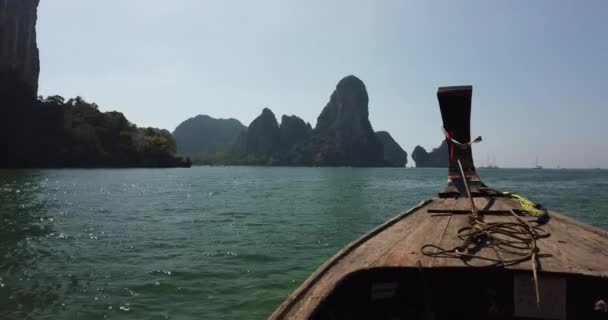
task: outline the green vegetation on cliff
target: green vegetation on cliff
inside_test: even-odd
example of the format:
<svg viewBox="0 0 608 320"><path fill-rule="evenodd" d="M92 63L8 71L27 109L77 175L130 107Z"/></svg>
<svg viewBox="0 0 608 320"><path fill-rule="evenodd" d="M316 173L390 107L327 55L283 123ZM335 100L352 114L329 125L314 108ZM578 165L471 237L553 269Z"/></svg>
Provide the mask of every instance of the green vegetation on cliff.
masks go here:
<svg viewBox="0 0 608 320"><path fill-rule="evenodd" d="M194 117L186 120L179 124L173 133L177 144L177 151L179 154L198 155L205 154L209 155L225 153L230 146L234 144L241 133L248 129L242 123L235 119L216 119L206 115L198 115Z"/></svg>
<svg viewBox="0 0 608 320"><path fill-rule="evenodd" d="M200 115L192 119L202 118L207 120L194 122L190 119L179 125L174 134L178 145L178 151L187 149L193 144L203 145L216 144L213 151L206 151L200 148L194 152L184 150L183 154L191 156L195 164L243 165L325 166L405 166L407 154L386 132L376 135L369 120L368 104L369 100L365 85L360 79L351 75L340 80L326 105L319 116L315 128L297 116L282 115L280 125L271 109L264 108L259 116L251 122L248 128L237 131L232 130L232 138L239 131L238 137L232 143L230 138L219 141L215 138L223 135L219 129L225 129L226 124L219 125L223 120ZM184 138L183 127L190 127L188 132L197 132Z"/></svg>
<svg viewBox="0 0 608 320"><path fill-rule="evenodd" d="M0 167L161 167L190 166L190 160L175 156L176 146L174 138L168 131L151 128L138 128L132 124L119 112L100 112L95 103L90 103L79 97L67 100L60 96L40 97L36 99L40 66L36 32L37 11L39 0L0 0L0 151Z"/></svg>
<svg viewBox="0 0 608 320"><path fill-rule="evenodd" d="M0 144L4 156L0 157L0 167L163 167L190 166L190 160L175 156L176 146L173 136L166 130L151 128L138 128L127 120L121 112L100 112L96 103L90 103L79 97L65 101L61 96L40 97L37 101L30 101L17 95L5 95L0 112L0 133L2 137Z"/></svg>

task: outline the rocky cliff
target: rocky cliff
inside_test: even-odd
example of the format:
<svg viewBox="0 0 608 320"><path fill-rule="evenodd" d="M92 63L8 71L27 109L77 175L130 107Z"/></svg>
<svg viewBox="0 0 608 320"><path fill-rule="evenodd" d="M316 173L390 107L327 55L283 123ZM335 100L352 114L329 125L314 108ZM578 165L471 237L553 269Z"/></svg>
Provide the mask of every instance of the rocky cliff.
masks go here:
<svg viewBox="0 0 608 320"><path fill-rule="evenodd" d="M169 131L153 128L139 128L129 122L121 112L101 112L97 104L88 102L79 97L66 100L60 96L51 96L37 101L25 102L0 109L0 149L2 153L0 160L0 167L16 168L31 167L37 168L48 167L165 167L190 166L190 160L175 156L176 143Z"/></svg>
<svg viewBox="0 0 608 320"><path fill-rule="evenodd" d="M412 158L416 163L416 167L442 167L447 168L448 164L448 146L446 140L444 140L439 147L432 150L431 152L427 152L424 148L420 146L416 146L412 154Z"/></svg>
<svg viewBox="0 0 608 320"><path fill-rule="evenodd" d="M383 145L384 155L383 157L385 166L398 167L402 167L406 166L407 162L407 153L401 147L392 137L388 132L384 131L377 131L376 135Z"/></svg>
<svg viewBox="0 0 608 320"><path fill-rule="evenodd" d="M247 129L241 131L232 147L228 151L217 154L206 153L194 158L194 162L200 164L277 165L308 166L390 166L403 167L407 162L407 154L392 138L387 132L374 133L369 120L368 106L369 100L365 85L360 79L351 75L340 80L331 96L329 101L320 114L315 128L297 116L282 115L280 127L273 112L265 107L260 116L253 120ZM182 150L187 146L182 146L176 128L177 150Z"/></svg>
<svg viewBox="0 0 608 320"><path fill-rule="evenodd" d="M376 136L369 121L368 106L369 99L364 82L352 75L340 80L331 96L329 101L318 118L314 133L314 160L316 165L345 166L383 166L383 145Z"/></svg>
<svg viewBox="0 0 608 320"><path fill-rule="evenodd" d="M177 143L177 153L187 155L212 154L228 150L234 144L241 133L248 129L242 123L235 119L218 119L205 115L200 115L186 120L177 126L173 134Z"/></svg>
<svg viewBox="0 0 608 320"><path fill-rule="evenodd" d="M190 160L175 156L175 142L169 131L152 128L138 128L132 124L119 112L99 112L97 104L86 102L81 96L67 100L57 95L45 98L37 96L40 65L36 37L36 29L38 0L0 0L0 133L1 167L161 167L190 166Z"/></svg>
<svg viewBox="0 0 608 320"><path fill-rule="evenodd" d="M283 165L287 165L308 166L312 164L312 155L310 147L311 139L313 130L311 125L300 118L294 115L291 116L283 115L280 127L281 144L280 163Z"/></svg>
<svg viewBox="0 0 608 320"><path fill-rule="evenodd" d="M251 165L310 165L310 151L306 148L309 143L312 130L311 126L300 118L296 116L289 116L283 115L280 127L273 112L269 108L264 108L260 116L253 120L247 130L242 132L230 152L222 157L202 162L208 164L228 164Z"/></svg>
<svg viewBox="0 0 608 320"><path fill-rule="evenodd" d="M281 142L279 125L274 114L269 108L264 108L260 116L253 120L249 126L246 136L245 149L246 153L259 159L268 160L279 151Z"/></svg>
<svg viewBox="0 0 608 320"><path fill-rule="evenodd" d="M300 118L294 115L291 116L283 115L280 127L281 146L282 150L288 150L294 146L305 142L309 140L313 130L312 129L311 125Z"/></svg>
<svg viewBox="0 0 608 320"><path fill-rule="evenodd" d="M35 99L37 95L40 65L39 60L39 53L36 41L36 28L38 0L0 0L0 96L16 95L20 98Z"/></svg>

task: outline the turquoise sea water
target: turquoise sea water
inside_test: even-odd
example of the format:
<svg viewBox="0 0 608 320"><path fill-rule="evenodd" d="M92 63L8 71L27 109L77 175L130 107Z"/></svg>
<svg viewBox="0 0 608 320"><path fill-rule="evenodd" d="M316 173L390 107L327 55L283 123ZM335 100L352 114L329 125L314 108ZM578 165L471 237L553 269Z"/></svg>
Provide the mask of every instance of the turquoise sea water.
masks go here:
<svg viewBox="0 0 608 320"><path fill-rule="evenodd" d="M434 196L445 185L447 169L207 167L197 167L189 169L28 170L5 170L0 172L0 319L263 319L320 264L349 242L379 224L425 199ZM504 191L516 191L553 209L602 228L608 228L608 170L590 170L480 169L479 173L487 184Z"/></svg>

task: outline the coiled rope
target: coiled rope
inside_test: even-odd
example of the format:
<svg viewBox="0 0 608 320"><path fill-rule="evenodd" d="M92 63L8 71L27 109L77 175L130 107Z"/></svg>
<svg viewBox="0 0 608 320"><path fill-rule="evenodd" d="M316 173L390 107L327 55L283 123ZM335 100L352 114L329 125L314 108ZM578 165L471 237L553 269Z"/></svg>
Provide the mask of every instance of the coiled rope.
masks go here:
<svg viewBox="0 0 608 320"><path fill-rule="evenodd" d="M458 238L464 242L461 245L446 249L433 244L424 245L421 249L423 254L430 257L453 258L459 258L469 265L468 262L475 259L489 262L482 266L508 266L517 264L532 259L534 264L539 252L536 241L539 239L548 237L551 235L537 226L532 226L529 222L524 220L514 213L510 212L518 219L518 222L502 222L488 223L484 221L482 216L475 217L471 214L469 217L470 226L465 227L458 230ZM483 247L490 248L496 251L498 258L486 257L477 254ZM501 253L512 256L508 259L501 258Z"/></svg>
<svg viewBox="0 0 608 320"><path fill-rule="evenodd" d="M536 220L526 221L510 209L509 212L516 218L517 222L497 222L489 223L484 221L483 215L479 214L472 197L459 159L458 163L467 194L471 202L471 210L469 214L469 226L462 228L458 230L458 238L464 242L460 245L450 248L443 248L433 244L426 244L421 249L422 254L429 257L450 258L461 258L465 264L471 266L470 261L475 259L488 262L482 267L503 266L510 266L530 260L534 278L537 304L540 304L537 270L537 260L539 256L539 250L537 244L538 239L549 237L550 233L546 232L537 225L532 225ZM477 253L484 248L492 248L496 253L497 258L482 256ZM502 255L511 257L506 259Z"/></svg>

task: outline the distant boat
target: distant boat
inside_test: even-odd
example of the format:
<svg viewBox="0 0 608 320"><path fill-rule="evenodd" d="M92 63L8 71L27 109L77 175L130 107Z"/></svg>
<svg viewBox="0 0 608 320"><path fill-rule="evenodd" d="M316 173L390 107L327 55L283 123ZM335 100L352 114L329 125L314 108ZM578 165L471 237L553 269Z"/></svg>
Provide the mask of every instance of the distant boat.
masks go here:
<svg viewBox="0 0 608 320"><path fill-rule="evenodd" d="M310 275L270 316L270 320L295 320L408 319L412 320L473 319L606 319L606 309L608 281L608 231L587 225L543 207L517 195L499 192L483 183L476 172L472 157L470 131L471 86L439 88L437 93L446 136L452 140L449 144L448 185L438 196L422 202L410 210L395 217L349 244ZM401 196L399 190L394 190L396 198Z"/></svg>
<svg viewBox="0 0 608 320"><path fill-rule="evenodd" d="M496 169L498 169L499 168L497 164L496 163L496 156L495 158L494 156L493 161L494 162L490 163L489 168Z"/></svg>
<svg viewBox="0 0 608 320"><path fill-rule="evenodd" d="M538 159L538 157L536 157L536 160L534 169L543 169L543 167L539 164Z"/></svg>
<svg viewBox="0 0 608 320"><path fill-rule="evenodd" d="M487 158L486 166L481 168L492 169L497 169L499 168L496 163L496 158L494 157L492 162L490 159L490 157Z"/></svg>

